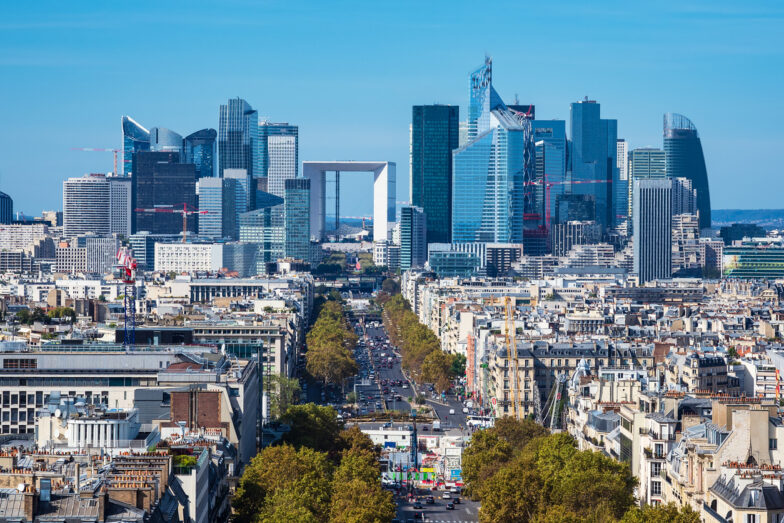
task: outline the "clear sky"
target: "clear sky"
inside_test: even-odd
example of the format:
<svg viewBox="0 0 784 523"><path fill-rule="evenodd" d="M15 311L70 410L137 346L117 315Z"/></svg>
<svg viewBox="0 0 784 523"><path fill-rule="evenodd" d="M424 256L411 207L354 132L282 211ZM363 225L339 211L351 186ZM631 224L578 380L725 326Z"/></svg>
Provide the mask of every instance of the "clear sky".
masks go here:
<svg viewBox="0 0 784 523"><path fill-rule="evenodd" d="M218 106L229 97L242 96L263 116L300 125L300 160L388 160L397 162L399 200L408 199L408 130L412 105L434 103L460 104L463 120L468 96L468 75L489 53L494 59L494 86L507 102L535 103L537 117L569 119L569 103L587 96L600 102L603 117L618 119L619 134L633 146L661 146L662 113L673 110L689 117L699 129L706 156L713 208L781 208L784 101L784 4L777 1L660 1L654 2L518 1L240 1L76 1L1 2L0 8L0 189L14 197L16 210L35 215L43 209L61 209L62 179L112 169L111 153L71 151L71 147L120 147L120 115L128 114L147 127L166 126L184 135L207 126L217 128ZM342 189L343 214L371 213L370 180L359 178Z"/></svg>

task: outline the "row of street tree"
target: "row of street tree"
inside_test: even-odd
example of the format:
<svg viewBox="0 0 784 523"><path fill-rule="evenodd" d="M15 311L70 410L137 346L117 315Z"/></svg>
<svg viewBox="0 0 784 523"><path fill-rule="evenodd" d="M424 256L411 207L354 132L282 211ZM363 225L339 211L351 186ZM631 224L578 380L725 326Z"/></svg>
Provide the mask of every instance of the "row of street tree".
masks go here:
<svg viewBox="0 0 784 523"><path fill-rule="evenodd" d="M484 523L500 523L525 521L570 523L583 522L609 523L613 522L630 523L652 522L699 523L699 513L687 508L679 509L674 505L654 507L637 507L633 491L637 483L631 474L628 466L596 452L577 450L575 440L566 433L551 434L544 428L529 419L520 421L506 417L497 419L493 428L475 432L463 454L462 471L468 495L481 502L480 521Z"/></svg>
<svg viewBox="0 0 784 523"><path fill-rule="evenodd" d="M309 374L315 378L321 380L326 384L342 384L344 380L357 373L357 366L353 353L357 341L357 337L344 315L342 306L338 300L330 299L321 305L316 321L311 328L306 337L307 346L306 359L306 368Z"/></svg>
<svg viewBox="0 0 784 523"><path fill-rule="evenodd" d="M291 406L282 417L282 421L291 427L291 431L284 436L282 444L269 447L260 452L245 469L233 501L236 523L255 523L289 521L309 523L333 522L337 523L360 522L379 523L391 521L395 513L395 505L391 493L382 489L380 481L379 450L356 426L346 430L336 419L336 412L331 408L311 404Z"/></svg>
<svg viewBox="0 0 784 523"><path fill-rule="evenodd" d="M440 347L440 341L433 331L421 323L401 294L393 295L379 295L378 301L383 303L383 320L391 342L400 349L402 358L402 368L418 383L432 383L439 392L446 391L455 377L462 376L465 371L465 356L444 353Z"/></svg>

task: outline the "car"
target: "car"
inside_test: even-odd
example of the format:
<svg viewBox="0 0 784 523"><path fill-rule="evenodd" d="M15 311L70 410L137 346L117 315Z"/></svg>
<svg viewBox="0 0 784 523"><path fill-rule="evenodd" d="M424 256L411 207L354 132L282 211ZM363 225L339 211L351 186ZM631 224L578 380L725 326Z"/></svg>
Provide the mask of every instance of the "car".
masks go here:
<svg viewBox="0 0 784 523"><path fill-rule="evenodd" d="M416 509L422 509L424 508L422 504L418 501L414 503L413 508Z"/></svg>
<svg viewBox="0 0 784 523"><path fill-rule="evenodd" d="M463 413L467 414L469 413L469 409L466 407L465 406L462 410Z"/></svg>
<svg viewBox="0 0 784 523"><path fill-rule="evenodd" d="M454 510L455 508L455 507L453 503L447 503L446 508L448 510Z"/></svg>
<svg viewBox="0 0 784 523"><path fill-rule="evenodd" d="M461 502L460 498L459 497L455 497L453 500L453 503L456 504L460 504Z"/></svg>
<svg viewBox="0 0 784 523"><path fill-rule="evenodd" d="M459 494L461 491L460 487L456 486L452 486L449 490L452 494L453 493Z"/></svg>
<svg viewBox="0 0 784 523"><path fill-rule="evenodd" d="M443 498L441 499L451 499L451 494L448 492L444 492L441 497Z"/></svg>
<svg viewBox="0 0 784 523"><path fill-rule="evenodd" d="M435 502L435 500L433 496L428 496L426 499L426 504L434 504Z"/></svg>
<svg viewBox="0 0 784 523"><path fill-rule="evenodd" d="M408 388L408 384L406 383L407 384L403 384L402 387L403 389L407 389Z"/></svg>
<svg viewBox="0 0 784 523"><path fill-rule="evenodd" d="M454 415L455 413L455 409L450 409L449 412L450 415Z"/></svg>

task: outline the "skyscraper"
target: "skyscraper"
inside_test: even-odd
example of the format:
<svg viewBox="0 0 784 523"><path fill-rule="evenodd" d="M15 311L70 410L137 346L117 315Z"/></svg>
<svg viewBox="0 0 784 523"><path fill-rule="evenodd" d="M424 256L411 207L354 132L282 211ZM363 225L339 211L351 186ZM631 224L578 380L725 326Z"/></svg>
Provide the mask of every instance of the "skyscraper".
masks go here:
<svg viewBox="0 0 784 523"><path fill-rule="evenodd" d="M628 220L629 216L631 187L628 170L628 142L624 139L617 139L616 144L616 164L618 171L618 183L614 188L614 194L616 214L616 220L619 227L619 233L626 235L630 233L631 225Z"/></svg>
<svg viewBox="0 0 784 523"><path fill-rule="evenodd" d="M566 177L567 141L564 120L536 120L532 122L534 139L536 146L536 185L529 186L525 190L534 192L536 202L535 206L542 217L540 224L552 223L558 196L564 194ZM553 184L548 187L544 183ZM549 195L549 201L545 198ZM550 214L546 216L548 210Z"/></svg>
<svg viewBox="0 0 784 523"><path fill-rule="evenodd" d="M237 200L237 180L228 178L219 178L211 177L198 179L199 210L206 213L199 216L198 225L199 235L212 239L231 238L236 239L238 235L238 230L236 206Z"/></svg>
<svg viewBox="0 0 784 523"><path fill-rule="evenodd" d="M130 117L128 116L122 116L121 120L121 124L123 139L123 149L122 172L124 176L129 177L132 175L132 165L133 153L141 151L148 151L150 148L150 132Z"/></svg>
<svg viewBox="0 0 784 523"><path fill-rule="evenodd" d="M672 215L691 214L697 214L697 197L696 190L693 188L691 180L686 178L672 178L673 189L672 202Z"/></svg>
<svg viewBox="0 0 784 523"><path fill-rule="evenodd" d="M298 173L298 127L287 123L274 123L262 120L258 125L259 141L259 163L260 167L259 174L252 176L256 178L267 176L267 192L280 197L284 197L285 187L285 180L296 178Z"/></svg>
<svg viewBox="0 0 784 523"><path fill-rule="evenodd" d="M628 208L628 213L631 218L631 223L634 224L634 210L632 194L634 180L651 179L666 179L665 158L664 151L660 149L647 147L633 149L629 154L628 164L630 185L628 189L629 193Z"/></svg>
<svg viewBox="0 0 784 523"><path fill-rule="evenodd" d="M426 238L427 234L426 213L419 207L410 205L401 207L400 228L400 269L404 272L410 269L423 267L427 259L427 243Z"/></svg>
<svg viewBox="0 0 784 523"><path fill-rule="evenodd" d="M672 182L668 179L635 179L633 191L634 223L633 248L634 271L638 276L641 284L656 279L665 279L671 277L672 250L672 232L671 228L672 218L671 208L672 192Z"/></svg>
<svg viewBox="0 0 784 523"><path fill-rule="evenodd" d="M687 178L691 180L693 187L697 192L697 206L699 217L700 229L710 228L712 221L708 177L700 138L696 128L688 118L682 115L674 113L666 113L664 117L663 145L666 158L666 173L669 178Z"/></svg>
<svg viewBox="0 0 784 523"><path fill-rule="evenodd" d="M13 219L13 201L11 197L4 192L0 192L0 224L10 224Z"/></svg>
<svg viewBox="0 0 784 523"><path fill-rule="evenodd" d="M285 219L285 256L309 262L310 256L310 179L303 178L285 179L284 213Z"/></svg>
<svg viewBox="0 0 784 523"><path fill-rule="evenodd" d="M410 200L412 205L420 207L428 218L427 243L447 243L451 242L452 200L452 150L459 148L459 107L446 105L413 106L410 142Z"/></svg>
<svg viewBox="0 0 784 523"><path fill-rule="evenodd" d="M217 132L213 129L203 129L186 136L183 142L184 150L184 159L185 163L191 163L195 165L198 178L212 177L215 176L215 166L216 142Z"/></svg>
<svg viewBox="0 0 784 523"><path fill-rule="evenodd" d="M571 190L572 194L587 194L595 196L596 214L596 221L606 230L615 226L617 222L613 187L618 183L617 152L617 120L600 118L600 104L588 99L571 104L571 157L572 183Z"/></svg>
<svg viewBox="0 0 784 523"><path fill-rule="evenodd" d="M255 274L267 274L269 264L285 256L286 241L284 219L284 199L268 193L261 193L258 201L263 205L256 209L240 215L240 241L256 244L255 264Z"/></svg>
<svg viewBox="0 0 784 523"><path fill-rule="evenodd" d="M110 233L115 233L125 237L130 236L132 229L132 179L114 176L106 178L109 184L109 197Z"/></svg>
<svg viewBox="0 0 784 523"><path fill-rule="evenodd" d="M154 234L177 234L182 232L183 226L182 215L168 210L181 210L184 206L191 210L196 208L196 173L194 164L179 163L179 152L159 152L143 151L135 153L133 158L132 197L132 207L134 211L132 221L132 232L148 231ZM189 215L187 219L187 231L195 234L197 230L197 215ZM161 210L155 212L148 211L157 207ZM147 211L140 211L136 209L147 209Z"/></svg>
<svg viewBox="0 0 784 523"><path fill-rule="evenodd" d="M453 152L452 238L452 242L514 242L521 243L523 239L523 211L530 202L526 202L525 185L535 178L535 155L531 120L524 115L509 110L492 87L492 61L488 58L483 66L474 72L470 77L469 138L467 143Z"/></svg>
<svg viewBox="0 0 784 523"><path fill-rule="evenodd" d="M183 149L183 137L179 134L169 129L161 127L154 127L150 129L150 151L161 152L178 152L181 156L180 160L182 161Z"/></svg>
<svg viewBox="0 0 784 523"><path fill-rule="evenodd" d="M240 98L229 99L226 105L220 105L219 114L218 145L219 163L219 176L222 177L225 169L245 169L252 178L263 176L260 163L258 127L258 113L244 100Z"/></svg>
<svg viewBox="0 0 784 523"><path fill-rule="evenodd" d="M69 178L63 182L63 237L69 238L90 233L98 235L106 235L110 233L110 189L106 176L102 174L93 174L75 178Z"/></svg>

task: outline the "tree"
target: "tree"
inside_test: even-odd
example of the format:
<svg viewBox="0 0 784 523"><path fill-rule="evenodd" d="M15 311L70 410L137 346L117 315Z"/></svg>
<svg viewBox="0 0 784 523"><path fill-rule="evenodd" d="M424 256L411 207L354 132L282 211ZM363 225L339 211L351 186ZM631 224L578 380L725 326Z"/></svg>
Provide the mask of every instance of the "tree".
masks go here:
<svg viewBox="0 0 784 523"><path fill-rule="evenodd" d="M270 416L275 419L280 418L290 406L297 403L301 390L298 379L293 378L289 378L283 375L275 374L270 376Z"/></svg>
<svg viewBox="0 0 784 523"><path fill-rule="evenodd" d="M431 351L424 359L421 368L421 377L426 382L433 383L437 391L442 393L447 391L451 384L451 369L453 358L449 355L440 350L436 349Z"/></svg>
<svg viewBox="0 0 784 523"><path fill-rule="evenodd" d="M450 373L452 377L460 377L465 375L466 369L466 363L467 361L465 356L461 354L454 354L452 362L450 369Z"/></svg>
<svg viewBox="0 0 784 523"><path fill-rule="evenodd" d="M467 495L476 500L482 498L481 494L486 483L513 455L514 449L492 429L474 432L469 444L465 449L462 456L462 473Z"/></svg>
<svg viewBox="0 0 784 523"><path fill-rule="evenodd" d="M380 450L365 433L362 432L357 425L353 425L347 429L341 431L338 436L337 447L344 452L355 452L368 453L373 455L377 458L380 454Z"/></svg>
<svg viewBox="0 0 784 523"><path fill-rule="evenodd" d="M481 506L479 515L481 523L512 523L522 521L533 521L543 504L544 482L541 476L536 469L534 456L527 454L520 456L508 466L501 467L499 471L488 479L486 484L482 491Z"/></svg>
<svg viewBox="0 0 784 523"><path fill-rule="evenodd" d="M332 407L309 404L291 406L280 419L291 427L291 431L284 435L283 440L297 448L305 447L319 451L336 451L338 439L342 429L342 423L337 420L337 413Z"/></svg>
<svg viewBox="0 0 784 523"><path fill-rule="evenodd" d="M391 521L395 514L395 505L391 493L382 489L377 477L371 482L366 482L359 479L353 479L347 482L335 482L333 486L334 492L331 504L330 521L334 523L381 523Z"/></svg>
<svg viewBox="0 0 784 523"><path fill-rule="evenodd" d="M308 510L307 500L304 493L293 489L285 489L276 492L267 498L259 512L256 521L263 523L277 523L283 521L301 523L318 523L325 520L320 518L309 509Z"/></svg>
<svg viewBox="0 0 784 523"><path fill-rule="evenodd" d="M700 514L692 509L689 505L679 507L674 503L670 503L666 505L659 505L655 507L647 505L640 507L635 506L628 510L621 520L621 523L700 523Z"/></svg>

